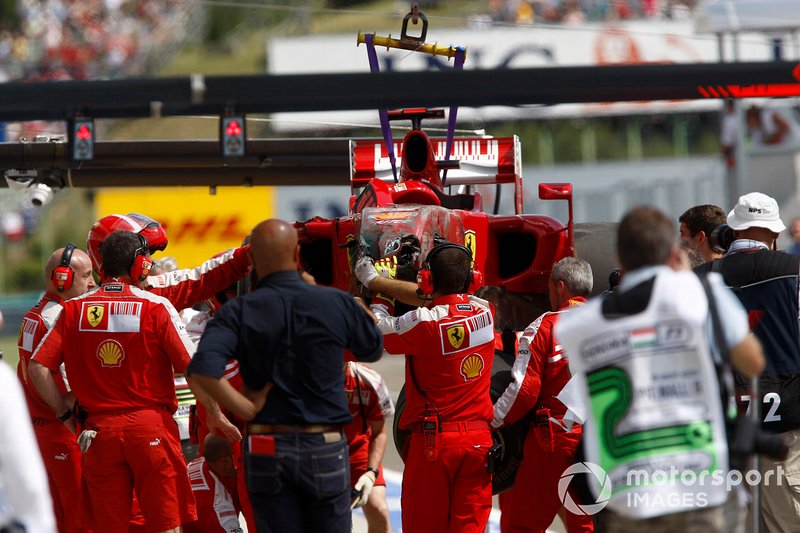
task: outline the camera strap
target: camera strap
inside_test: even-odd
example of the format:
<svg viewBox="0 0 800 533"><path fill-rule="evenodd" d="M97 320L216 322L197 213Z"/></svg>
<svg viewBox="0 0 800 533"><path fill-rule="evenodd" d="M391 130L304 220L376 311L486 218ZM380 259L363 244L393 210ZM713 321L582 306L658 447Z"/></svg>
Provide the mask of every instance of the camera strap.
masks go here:
<svg viewBox="0 0 800 533"><path fill-rule="evenodd" d="M735 419L737 414L734 379L730 361L730 350L723 334L715 296L706 275L698 273L698 278L702 285L708 301L708 309L712 324L712 329L717 350L711 350L713 359L719 376L721 398L726 420Z"/></svg>

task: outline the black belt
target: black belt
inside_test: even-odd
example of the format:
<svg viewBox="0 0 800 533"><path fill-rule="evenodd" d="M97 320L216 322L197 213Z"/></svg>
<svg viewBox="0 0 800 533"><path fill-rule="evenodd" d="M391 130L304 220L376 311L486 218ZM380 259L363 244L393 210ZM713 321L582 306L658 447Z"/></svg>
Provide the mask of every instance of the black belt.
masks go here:
<svg viewBox="0 0 800 533"><path fill-rule="evenodd" d="M265 434L307 433L318 433L341 432L344 426L338 425L315 424L305 425L271 424L253 423L247 424L247 432L254 435Z"/></svg>

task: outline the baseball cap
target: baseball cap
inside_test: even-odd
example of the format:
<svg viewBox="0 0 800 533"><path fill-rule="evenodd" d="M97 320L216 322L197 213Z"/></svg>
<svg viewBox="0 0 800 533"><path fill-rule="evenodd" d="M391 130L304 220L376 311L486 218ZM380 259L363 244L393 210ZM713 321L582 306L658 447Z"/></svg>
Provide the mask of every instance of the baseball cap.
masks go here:
<svg viewBox="0 0 800 533"><path fill-rule="evenodd" d="M773 198L762 193L754 192L740 196L736 205L730 212L727 217L727 223L730 228L737 231L755 227L765 228L775 233L779 233L787 228L780 219L778 204Z"/></svg>

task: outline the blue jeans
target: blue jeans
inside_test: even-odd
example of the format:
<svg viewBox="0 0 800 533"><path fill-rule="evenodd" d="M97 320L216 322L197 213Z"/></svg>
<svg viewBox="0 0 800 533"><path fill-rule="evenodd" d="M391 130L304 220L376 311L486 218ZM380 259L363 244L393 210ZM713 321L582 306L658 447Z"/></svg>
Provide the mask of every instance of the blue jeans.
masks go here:
<svg viewBox="0 0 800 533"><path fill-rule="evenodd" d="M326 443L323 434L288 433L265 436L257 435L251 437L259 440L251 445L250 438L245 440L245 477L257 527L259 533L301 533L305 532L350 533L351 525L349 464L347 443L343 436L338 442Z"/></svg>

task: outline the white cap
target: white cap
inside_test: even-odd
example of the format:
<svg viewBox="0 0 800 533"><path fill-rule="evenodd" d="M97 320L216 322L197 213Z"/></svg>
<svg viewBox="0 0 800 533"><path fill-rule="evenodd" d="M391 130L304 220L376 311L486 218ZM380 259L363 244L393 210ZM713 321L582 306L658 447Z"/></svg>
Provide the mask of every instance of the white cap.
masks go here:
<svg viewBox="0 0 800 533"><path fill-rule="evenodd" d="M786 229L780 217L778 204L773 198L761 193L754 192L739 197L737 204L730 212L727 217L727 223L730 228L734 230L744 230L753 227L765 228L775 233L779 233Z"/></svg>

